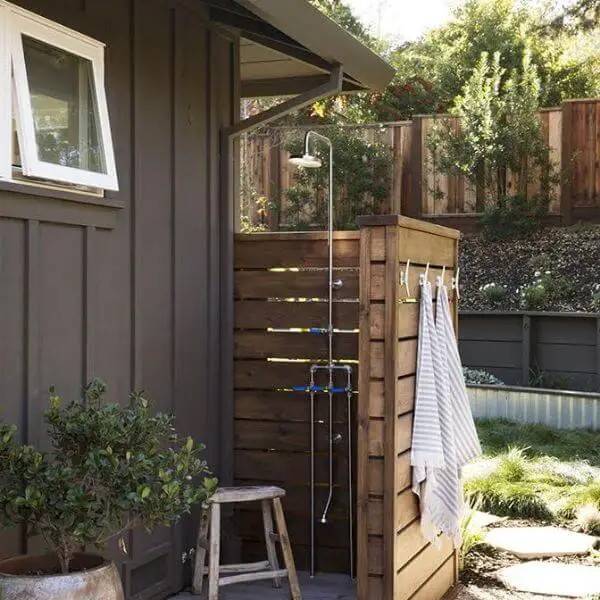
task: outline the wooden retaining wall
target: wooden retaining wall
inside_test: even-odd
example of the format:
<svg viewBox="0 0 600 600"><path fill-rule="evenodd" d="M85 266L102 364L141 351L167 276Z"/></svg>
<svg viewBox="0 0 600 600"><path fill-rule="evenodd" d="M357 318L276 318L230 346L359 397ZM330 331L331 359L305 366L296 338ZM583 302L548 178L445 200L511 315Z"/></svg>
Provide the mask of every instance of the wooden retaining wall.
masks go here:
<svg viewBox="0 0 600 600"><path fill-rule="evenodd" d="M411 476L410 462L418 329L418 304L404 302L407 293L398 276L409 259L411 264L409 276L411 298L418 294L419 276L430 262L429 275L431 282L446 266L446 282L450 280L457 261L459 235L457 231L399 216L367 217L361 220L360 277L360 330L359 355L361 367L359 387L360 395L358 420L357 513L358 600L437 600L458 582L457 559L450 539L442 538L439 547L427 543L420 534L418 502L410 488Z"/></svg>
<svg viewBox="0 0 600 600"><path fill-rule="evenodd" d="M283 486L287 493L284 504L297 567L306 570L309 564L310 486L310 408L308 394L290 391L293 385L308 385L310 364L327 360L327 337L306 332L278 333L269 329L327 327L328 261L326 233L265 234L237 235L235 242L235 437L234 476L237 485L272 484ZM334 431L343 435L343 442L335 447L334 473L336 489L329 521L326 525L318 524L316 531L316 566L319 571L349 572L348 501L347 425L346 396L338 396L335 404ZM334 292L333 316L335 327L341 329L358 329L359 232L335 233L334 250L335 277L343 280L343 288ZM236 527L245 560L265 560L260 506L252 507L236 514ZM328 466L327 398L317 397L316 411L319 422L316 433L317 457L316 461L317 511L321 510L327 498ZM354 388L357 389L358 333L340 333L334 338L334 358L351 363L354 369Z"/></svg>

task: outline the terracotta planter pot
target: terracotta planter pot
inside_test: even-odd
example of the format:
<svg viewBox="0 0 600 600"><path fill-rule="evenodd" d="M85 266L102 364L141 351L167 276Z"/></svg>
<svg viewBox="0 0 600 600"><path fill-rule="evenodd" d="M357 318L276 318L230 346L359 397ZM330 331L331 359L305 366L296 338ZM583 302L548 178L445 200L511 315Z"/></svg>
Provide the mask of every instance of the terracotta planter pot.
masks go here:
<svg viewBox="0 0 600 600"><path fill-rule="evenodd" d="M66 575L60 574L57 557L51 556L23 556L0 562L0 600L124 600L123 588L116 566L101 557L93 555L81 554L74 557L71 568L73 572ZM43 573L57 573L43 575Z"/></svg>

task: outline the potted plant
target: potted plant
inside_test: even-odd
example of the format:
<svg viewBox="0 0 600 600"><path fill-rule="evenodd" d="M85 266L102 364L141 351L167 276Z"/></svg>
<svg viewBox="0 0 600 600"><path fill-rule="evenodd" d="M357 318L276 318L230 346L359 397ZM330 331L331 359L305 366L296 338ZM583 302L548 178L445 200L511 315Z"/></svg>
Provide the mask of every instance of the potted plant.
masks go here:
<svg viewBox="0 0 600 600"><path fill-rule="evenodd" d="M116 566L99 555L84 553L87 546L103 548L109 540L135 527L143 527L149 530L158 525L170 526L191 510L193 505L207 500L217 484L199 455L203 449L190 438L181 439L174 430L172 417L162 413L153 414L143 393L133 393L125 406L104 402L105 384L95 379L85 390L82 398L65 405L52 389L49 406L45 414L52 450L45 454L30 446L17 443L15 436L16 428L0 422L0 526L24 525L28 535L41 535L51 553L42 557L24 556L0 562L0 600L123 600L122 587Z"/></svg>

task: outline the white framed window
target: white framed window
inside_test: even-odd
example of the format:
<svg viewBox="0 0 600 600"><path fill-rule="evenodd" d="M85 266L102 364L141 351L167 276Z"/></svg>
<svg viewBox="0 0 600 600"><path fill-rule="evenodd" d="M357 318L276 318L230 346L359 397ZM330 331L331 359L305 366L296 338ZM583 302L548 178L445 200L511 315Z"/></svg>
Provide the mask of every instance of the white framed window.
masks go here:
<svg viewBox="0 0 600 600"><path fill-rule="evenodd" d="M56 182L80 188L102 190L117 190L118 186L104 80L104 44L11 4L0 0L0 113L3 117L0 126L0 178L6 179Z"/></svg>

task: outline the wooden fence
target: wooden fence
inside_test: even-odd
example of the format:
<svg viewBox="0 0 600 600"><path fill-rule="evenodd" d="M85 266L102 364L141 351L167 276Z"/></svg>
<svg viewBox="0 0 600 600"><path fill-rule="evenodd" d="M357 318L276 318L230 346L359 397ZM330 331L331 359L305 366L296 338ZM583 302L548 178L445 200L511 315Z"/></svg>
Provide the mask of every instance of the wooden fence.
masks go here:
<svg viewBox="0 0 600 600"><path fill-rule="evenodd" d="M539 387L552 387L564 389L596 392L600 390L600 315L580 313L498 312L481 313L477 312L460 312L459 340L461 356L464 366L488 370L506 383L512 385L528 386L531 382Z"/></svg>
<svg viewBox="0 0 600 600"><path fill-rule="evenodd" d="M393 173L389 204L383 211L460 225L464 229L475 223L472 217L480 213L482 207L479 193L462 178L440 174L436 167L436 157L431 155L427 147L427 138L436 119L449 119L445 115L432 116L415 116L413 121L367 125L353 128L368 141L387 143L393 151ZM545 139L551 151L551 158L560 171L564 173L563 181L552 189L551 218L552 222L568 224L579 221L596 221L600 218L600 99L565 101L560 107L540 111ZM293 182L294 167L289 164L289 156L282 141L291 130L283 128L270 128L260 135L248 139L241 149L247 187L279 208L279 212L272 210L265 219L266 226L273 230L278 229L286 214L285 192ZM256 205L244 207L243 212L255 223L260 220L256 213ZM540 187L540 181L532 181L527 190L534 194ZM516 180L509 174L507 184L509 190L515 190Z"/></svg>
<svg viewBox="0 0 600 600"><path fill-rule="evenodd" d="M327 327L328 311L328 260L326 234L321 233L237 235L235 242L235 441L234 476L237 484L273 484L282 486L287 492L284 502L290 535L298 568L307 569L309 564L310 482L310 413L307 393L290 391L293 386L308 385L310 364L328 361L327 337L308 333L306 329ZM334 427L343 437L343 443L335 446L334 467L335 489L334 500L327 524L318 524L316 532L316 566L319 571L349 572L348 494L347 430L348 417L344 400L335 404ZM359 236L358 232L335 233L334 252L335 275L343 281L343 286L334 292L333 320L337 329L358 329ZM317 510L326 503L328 489L328 408L326 395L316 395L316 460ZM265 560L260 508L237 514L237 532L242 541L242 552L248 560ZM354 367L354 390L357 386L358 332L335 334L334 357ZM298 329L298 332L280 333L271 329Z"/></svg>
<svg viewBox="0 0 600 600"><path fill-rule="evenodd" d="M457 264L459 232L434 225L396 216L365 218L361 220L360 291L360 331L359 356L361 368L359 385L357 482L358 488L358 600L432 600L441 598L457 581L457 560L451 541L443 536L439 545L430 545L421 537L418 501L411 490L410 450L412 443L412 421L414 402L418 325L418 304L406 301L405 287L400 285L399 276L407 261L411 261L409 276L413 295L418 288L419 275L428 263L431 282L445 266L449 278Z"/></svg>

